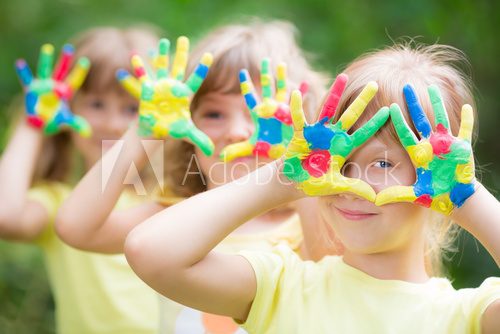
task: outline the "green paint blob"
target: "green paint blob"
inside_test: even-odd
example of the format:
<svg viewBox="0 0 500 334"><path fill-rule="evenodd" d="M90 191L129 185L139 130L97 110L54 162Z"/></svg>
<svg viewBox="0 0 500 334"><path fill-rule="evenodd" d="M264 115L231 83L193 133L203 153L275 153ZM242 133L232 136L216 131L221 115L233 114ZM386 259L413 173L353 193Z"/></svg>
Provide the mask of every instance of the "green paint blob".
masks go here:
<svg viewBox="0 0 500 334"><path fill-rule="evenodd" d="M287 178L296 183L300 183L306 181L311 176L306 172L302 166L301 161L297 156L284 160L283 173Z"/></svg>

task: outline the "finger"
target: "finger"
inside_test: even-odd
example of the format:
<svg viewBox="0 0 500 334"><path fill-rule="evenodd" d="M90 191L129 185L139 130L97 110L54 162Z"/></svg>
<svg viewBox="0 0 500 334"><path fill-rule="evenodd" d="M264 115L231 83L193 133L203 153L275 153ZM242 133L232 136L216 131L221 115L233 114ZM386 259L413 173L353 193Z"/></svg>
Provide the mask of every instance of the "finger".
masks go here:
<svg viewBox="0 0 500 334"><path fill-rule="evenodd" d="M334 82L331 87L330 91L324 104L319 117L320 121L326 117L330 121L334 117L339 102L347 83L348 77L345 73L340 73L336 78Z"/></svg>
<svg viewBox="0 0 500 334"><path fill-rule="evenodd" d="M377 132L386 122L389 117L389 107L383 107L367 122L362 127L352 134L353 143L355 148L360 146L363 144Z"/></svg>
<svg viewBox="0 0 500 334"><path fill-rule="evenodd" d="M296 131L302 131L306 123L305 117L302 105L302 98L301 94L299 90L294 90L292 93L290 105L291 114L292 118L293 126Z"/></svg>
<svg viewBox="0 0 500 334"><path fill-rule="evenodd" d="M428 86L428 91L433 109L434 113L436 128L440 125L444 127L444 128L448 130L450 129L449 124L448 116L445 108L439 88L435 85Z"/></svg>
<svg viewBox="0 0 500 334"><path fill-rule="evenodd" d="M190 127L187 138L188 137L196 146L198 146L203 153L207 156L211 156L213 154L214 150L214 145L211 139L203 132L197 128L191 123L192 127Z"/></svg>
<svg viewBox="0 0 500 334"><path fill-rule="evenodd" d="M282 62L278 64L277 69L277 84L276 101L283 103L286 102L287 96L287 69L286 64Z"/></svg>
<svg viewBox="0 0 500 334"><path fill-rule="evenodd" d="M343 192L351 193L363 198L371 202L374 202L376 198L376 193L370 185L364 181L359 179L342 177L340 182L336 183L335 185L337 189Z"/></svg>
<svg viewBox="0 0 500 334"><path fill-rule="evenodd" d="M247 140L243 142L232 144L227 146L221 151L220 155L220 159L225 162L229 162L237 158L242 157L251 156L253 153L254 145Z"/></svg>
<svg viewBox="0 0 500 334"><path fill-rule="evenodd" d="M38 63L37 74L40 79L46 79L50 78L52 70L53 61L54 53L54 49L53 45L49 44L44 44L41 48L39 59Z"/></svg>
<svg viewBox="0 0 500 334"><path fill-rule="evenodd" d="M258 103L257 95L255 93L251 79L249 74L247 70L245 69L244 69L240 71L239 76L241 91L241 92L244 97L246 104L250 111L254 111L253 110Z"/></svg>
<svg viewBox="0 0 500 334"><path fill-rule="evenodd" d="M409 127L407 123L402 114L400 107L395 103L393 103L390 108L390 116L401 142L405 148L418 144L418 140L413 132Z"/></svg>
<svg viewBox="0 0 500 334"><path fill-rule="evenodd" d="M170 125L170 130L169 128L170 135L174 138L187 138L194 144L200 148L200 149L205 155L210 156L213 154L214 149L214 145L211 139L203 132L197 128L191 120L178 120Z"/></svg>
<svg viewBox="0 0 500 334"><path fill-rule="evenodd" d="M272 77L270 73L270 61L268 58L264 58L261 63L261 67L260 78L262 90L262 96L264 100L267 99L271 99L272 97L272 87L273 81Z"/></svg>
<svg viewBox="0 0 500 334"><path fill-rule="evenodd" d="M419 102L415 92L411 85L408 84L404 86L403 91L408 108L410 115L415 126L417 130L423 138L429 138L431 131L431 125L422 107Z"/></svg>
<svg viewBox="0 0 500 334"><path fill-rule="evenodd" d="M400 202L416 202L417 198L414 191L412 186L392 186L381 191L376 195L375 204L379 206L391 203Z"/></svg>
<svg viewBox="0 0 500 334"><path fill-rule="evenodd" d="M471 106L469 104L465 104L462 108L461 115L461 122L459 131L458 136L458 138L471 142L474 123L474 119L473 110Z"/></svg>
<svg viewBox="0 0 500 334"><path fill-rule="evenodd" d="M190 89L194 93L196 93L200 87L206 77L207 77L209 69L213 61L213 57L211 53L205 53L202 57L200 62L194 71L187 80L186 84Z"/></svg>
<svg viewBox="0 0 500 334"><path fill-rule="evenodd" d="M304 193L310 196L324 196L345 193L352 193L372 202L375 201L376 193L370 185L359 179L347 178L337 173L328 173L318 178L312 177L304 181L300 186Z"/></svg>
<svg viewBox="0 0 500 334"><path fill-rule="evenodd" d="M68 74L73 57L74 53L74 48L71 44L67 44L62 47L61 55L55 67L55 69L53 75L53 79L57 81L62 81L66 76Z"/></svg>
<svg viewBox="0 0 500 334"><path fill-rule="evenodd" d="M135 76L142 82L143 82L150 79L146 71L143 60L142 59L139 55L133 55L131 59L132 68L133 68Z"/></svg>
<svg viewBox="0 0 500 334"><path fill-rule="evenodd" d="M32 82L33 78L33 76L31 70L29 66L24 59L18 59L15 64L16 70L16 72L23 86L27 86Z"/></svg>
<svg viewBox="0 0 500 334"><path fill-rule="evenodd" d="M176 50L173 63L172 70L172 77L177 80L182 81L184 80L185 71L187 64L189 48L189 40L186 36L182 36L177 39Z"/></svg>
<svg viewBox="0 0 500 334"><path fill-rule="evenodd" d="M119 69L116 73L116 75L117 79L124 89L134 97L137 99L140 99L141 93L141 84L138 79L131 75L128 71L123 69Z"/></svg>
<svg viewBox="0 0 500 334"><path fill-rule="evenodd" d="M90 61L85 57L81 57L75 66L71 71L65 80L73 93L80 88L84 81L88 73L90 66Z"/></svg>
<svg viewBox="0 0 500 334"><path fill-rule="evenodd" d="M156 79L162 79L167 78L168 74L169 57L170 43L169 39L162 38L164 39L160 39L158 47L158 54L156 54L154 58L153 65L156 71Z"/></svg>
<svg viewBox="0 0 500 334"><path fill-rule="evenodd" d="M74 116L72 120L69 125L72 129L73 129L83 137L87 138L91 136L92 132L90 124L83 118L80 116Z"/></svg>
<svg viewBox="0 0 500 334"><path fill-rule="evenodd" d="M378 90L378 86L376 82L372 81L366 85L358 96L342 115L339 120L340 125L342 129L347 130L355 123L364 111L368 104L373 98Z"/></svg>

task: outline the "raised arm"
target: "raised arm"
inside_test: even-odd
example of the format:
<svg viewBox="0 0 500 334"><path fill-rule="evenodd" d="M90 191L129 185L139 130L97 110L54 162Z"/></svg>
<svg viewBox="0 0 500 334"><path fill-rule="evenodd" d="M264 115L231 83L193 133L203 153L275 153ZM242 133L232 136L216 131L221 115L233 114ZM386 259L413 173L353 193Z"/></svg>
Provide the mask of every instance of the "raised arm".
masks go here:
<svg viewBox="0 0 500 334"><path fill-rule="evenodd" d="M156 76L152 77L148 74L141 58L137 55L132 57L132 64L137 78L122 70L118 71L117 76L122 85L134 96L140 98L139 117L139 125L133 125L116 145L111 148L96 165L91 168L60 209L56 222L57 232L64 241L75 247L86 250L108 253L121 253L127 235L135 226L163 208L158 204L149 202L127 210L112 211L125 187L125 179L131 166L141 169L148 159L143 143L148 143L151 150L157 150L163 143L162 139L168 136L173 138L189 140L199 146L207 156L213 152L213 145L210 139L193 124L189 109L190 98L197 90L206 76L212 57L206 53L193 74L184 82L184 75L188 54L189 42L186 37L179 37L171 72L168 71L169 42L165 39L160 40L157 53L153 61ZM140 136L159 139L142 141Z"/></svg>
<svg viewBox="0 0 500 334"><path fill-rule="evenodd" d="M35 239L43 230L48 223L49 218L49 214L45 208L39 203L28 199L27 195L31 184L35 169L36 163L41 151L43 140L42 134L36 129L30 126L24 122L20 122L9 142L0 160L0 211L0 237L6 239L24 241L29 241Z"/></svg>
<svg viewBox="0 0 500 334"><path fill-rule="evenodd" d="M81 58L70 72L73 49L72 45L64 45L60 57L53 71L54 48L51 44L44 44L41 48L36 76L33 76L32 72L25 60L19 59L16 63L16 70L25 94L26 121L19 123L0 160L0 238L24 241L29 241L34 239L42 232L49 222L49 212L41 203L28 199L27 195L30 188L43 143L43 133L50 135L59 131L63 128L70 128L84 136L89 135L91 130L88 124L83 118L73 115L68 106L72 95L79 88L85 77L89 67L88 59Z"/></svg>

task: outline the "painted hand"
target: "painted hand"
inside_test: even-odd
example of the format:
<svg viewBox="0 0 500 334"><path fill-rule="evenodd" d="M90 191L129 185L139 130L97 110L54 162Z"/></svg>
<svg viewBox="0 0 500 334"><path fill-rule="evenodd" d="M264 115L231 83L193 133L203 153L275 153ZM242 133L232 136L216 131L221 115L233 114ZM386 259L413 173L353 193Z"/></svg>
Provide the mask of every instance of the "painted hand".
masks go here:
<svg viewBox="0 0 500 334"><path fill-rule="evenodd" d="M260 77L261 81L263 102L259 101L253 87L251 79L247 70L240 71L240 78L241 90L250 113L255 130L253 134L248 140L230 145L224 148L220 155L223 160L227 162L239 157L254 155L276 159L283 155L293 135L292 118L291 120L290 108L287 102L288 96L286 81L286 64L280 63L277 68L277 87L275 95L273 99L273 79L270 73L270 63L269 59L263 59L261 66L261 73ZM300 89L303 95L307 89L307 85L303 83Z"/></svg>
<svg viewBox="0 0 500 334"><path fill-rule="evenodd" d="M53 72L54 47L50 44L45 44L41 48L38 64L37 73L37 77L34 78L28 65L24 59L20 59L16 61L16 70L25 91L25 102L27 117L27 122L37 128L43 128L44 133L48 135L55 134L65 127L71 128L83 136L88 137L91 133L91 129L89 125L82 117L72 114L69 107L69 102L74 93L76 92L83 82L89 70L90 63L87 58L80 58L75 66L68 76L74 51L74 47L68 44L63 47L60 58Z"/></svg>
<svg viewBox="0 0 500 334"><path fill-rule="evenodd" d="M430 123L419 102L413 89L409 84L404 87L404 92L410 115L415 126L421 137L420 141L408 126L401 113L400 107L396 104L391 105L390 112L391 118L401 142L408 153L416 170L417 181L411 186L396 186L385 189L377 194L376 205L398 202L414 202L449 216L454 207L460 207L474 192L474 164L471 140L473 125L473 111L470 105L462 106L461 123L458 137L453 137L450 131L449 122L439 89L434 85L429 86L428 90L434 113L436 128L433 132Z"/></svg>
<svg viewBox="0 0 500 334"><path fill-rule="evenodd" d="M291 181L295 182L297 187L310 196L332 195L347 192L351 192L373 202L376 195L371 186L359 179L347 178L341 174L341 169L350 153L369 139L385 123L389 116L389 109L385 107L381 109L365 124L351 135L347 132L357 120L378 90L378 85L374 82L368 83L359 95L334 125L332 119L336 111L338 103L345 87L348 75L342 74L336 78L321 112L318 123L310 125L306 124L302 108L301 94L297 91L293 92L291 102L291 111L294 130L294 134L285 154L283 172Z"/></svg>
<svg viewBox="0 0 500 334"><path fill-rule="evenodd" d="M168 136L180 139L188 139L200 148L204 154L209 155L213 154L214 146L209 137L198 129L192 121L189 108L191 96L198 90L206 76L212 61L212 56L208 53L204 54L198 66L188 79L184 83L184 77L188 59L189 41L187 37L178 37L175 55L170 75L168 71L170 41L162 38L159 43L158 52L154 57L153 64L156 74L154 79L147 73L142 60L137 54L132 57L132 65L137 79L124 70L118 71L117 76L122 85L134 96L140 98L139 117L139 134L143 136L152 136L156 138L164 138Z"/></svg>

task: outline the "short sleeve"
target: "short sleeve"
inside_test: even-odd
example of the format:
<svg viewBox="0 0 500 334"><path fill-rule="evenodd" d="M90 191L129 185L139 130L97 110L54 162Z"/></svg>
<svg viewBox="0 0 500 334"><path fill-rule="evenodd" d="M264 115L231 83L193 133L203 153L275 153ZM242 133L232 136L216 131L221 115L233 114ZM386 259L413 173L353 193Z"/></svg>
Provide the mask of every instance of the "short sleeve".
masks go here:
<svg viewBox="0 0 500 334"><path fill-rule="evenodd" d="M246 321L242 326L247 332L264 333L271 326L273 319L278 310L282 293L286 293L287 279L286 273L292 271L294 267L300 263L299 257L286 244L280 244L274 248L271 252L243 251L238 253L249 261L254 271L256 277L257 287L256 294Z"/></svg>
<svg viewBox="0 0 500 334"><path fill-rule="evenodd" d="M42 183L35 186L28 191L28 198L39 203L47 210L49 221L49 223L45 229L35 241L35 243L40 244L48 240L54 233L54 223L57 212L62 203L69 193L68 187L62 184L56 183Z"/></svg>
<svg viewBox="0 0 500 334"><path fill-rule="evenodd" d="M469 327L471 333L481 333L481 318L488 306L497 300L500 300L500 278L494 278L492 277L485 280L478 289L472 289L473 293L469 294L466 299L463 307L465 312L469 317Z"/></svg>

